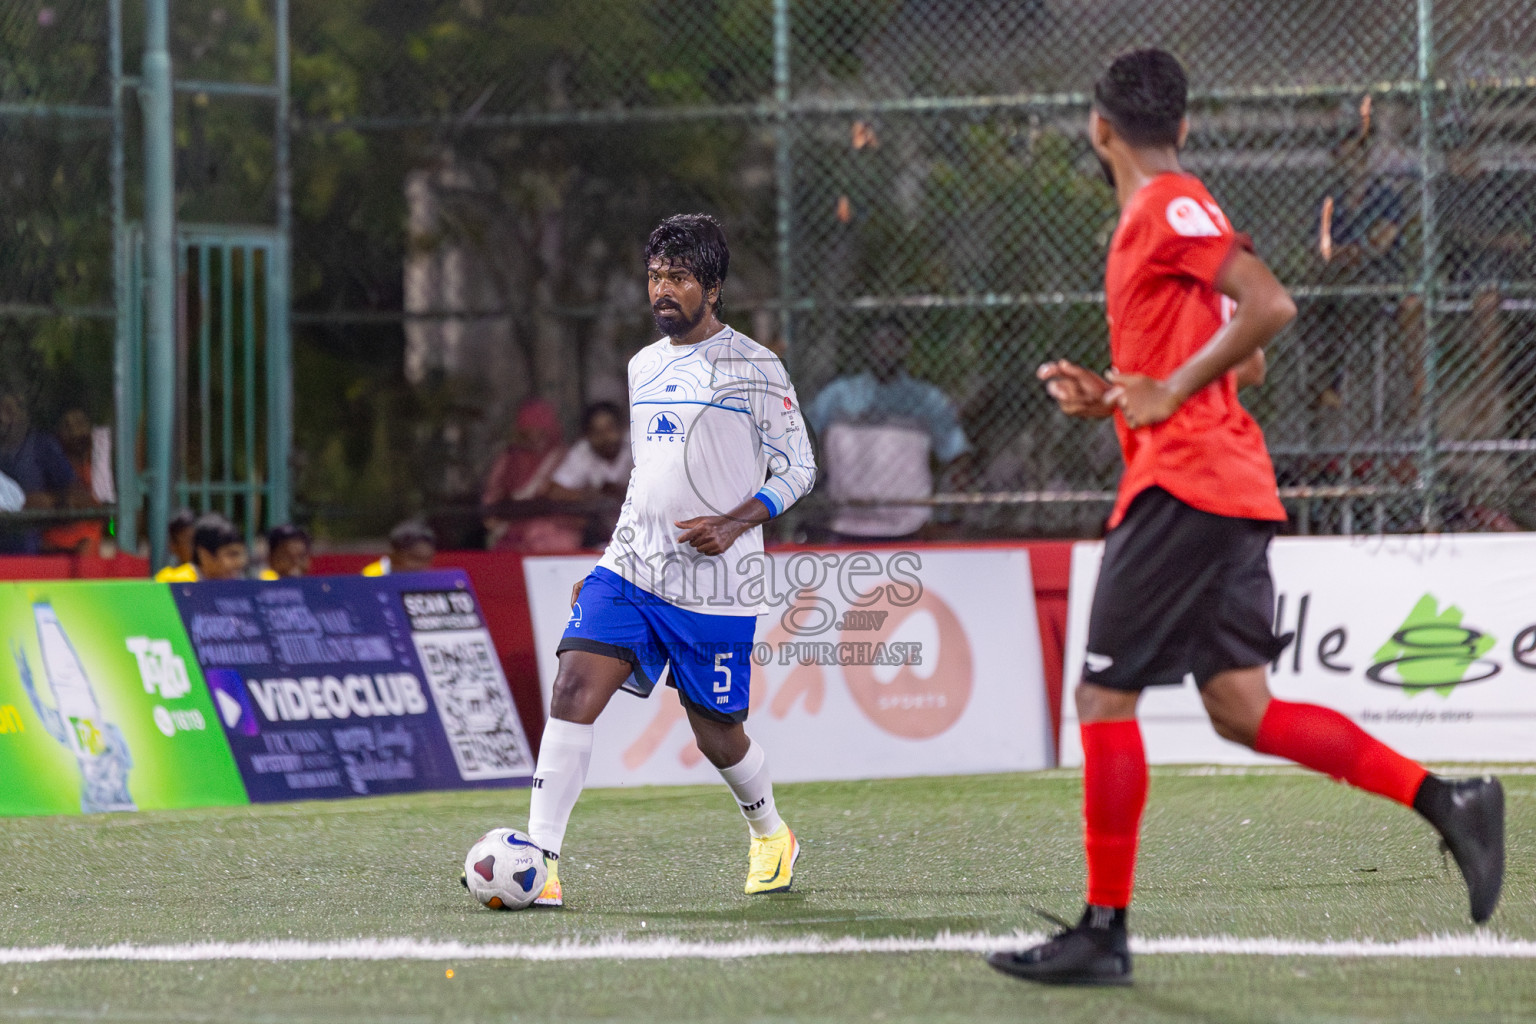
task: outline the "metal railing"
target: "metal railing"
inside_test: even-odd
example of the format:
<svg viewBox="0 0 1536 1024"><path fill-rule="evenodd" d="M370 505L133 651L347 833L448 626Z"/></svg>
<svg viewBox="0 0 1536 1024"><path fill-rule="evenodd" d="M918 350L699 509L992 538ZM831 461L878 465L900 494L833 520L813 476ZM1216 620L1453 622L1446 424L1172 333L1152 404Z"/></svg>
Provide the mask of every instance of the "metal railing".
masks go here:
<svg viewBox="0 0 1536 1024"><path fill-rule="evenodd" d="M1246 398L1267 429L1295 530L1310 532L1536 527L1529 486L1536 433L1535 258L1501 259L1500 222L1519 219L1536 176L1536 64L1531 15L1511 1L1249 4L1174 2L830 2L763 0L739 4L580 4L581 18L616 26L613 39L586 38L541 4L488 5L473 16L431 6L356 68L361 100L343 113L300 99L297 151L323 151L341 137L380 151L415 145L413 166L436 162L403 212L420 217L403 249L451 256L466 301L444 302L445 291L348 314L332 305L300 324L336 339L394 324L430 371L409 384L453 394L467 409L436 424L439 456L402 493L421 503L462 494L496 447L520 397L551 394L571 416L582 398L616 391L626 353L650 338L635 292L581 286L568 266L521 264L495 254L502 241L596 255L585 276L634 274L637 242L654 219L691 205L724 216L737 262L726 296L728 320L785 351L807 405L830 381L867 370L872 325L893 316L909 335L903 369L940 389L966 431L972 451L940 473L929 503L955 528L977 533L1090 533L1101 523L1119 466L1102 428L1061 421L1031 376L1049 356L1106 363L1100 277L1113 206L1082 135L1091 83L1111 55L1131 45L1168 45L1190 69L1193 132L1184 157L1295 293L1302 314L1271 350L1271 382ZM720 173L667 170L668 148L715 161ZM536 46L512 37L518 16L549 18ZM1331 258L1320 252L1322 206L1333 199ZM544 218L542 236L517 236L517 218ZM604 144L627 153L627 167L602 163ZM494 396L475 393L483 378L499 381ZM628 208L605 220L617 194Z"/></svg>
<svg viewBox="0 0 1536 1024"><path fill-rule="evenodd" d="M67 408L82 408L95 423L112 422L116 439L115 475L123 493L116 524L129 549L137 548L142 523L155 561L164 557L165 526L175 499L211 510L210 447L223 447L223 490L240 489L247 534L252 536L267 514L281 520L288 515L291 412L288 361L288 130L287 0L252 5L235 18L220 4L152 0L133 9L126 25L122 0L61 0L42 5L12 4L0 18L0 139L6 143L5 231L0 231L0 355L9 377L4 386L23 395L41 429ZM250 483L232 484L235 424L227 416L209 432L208 405L192 403L174 385L189 363L178 347L178 330L197 330L205 356L207 326L185 322L187 266L178 264L176 219L213 207L236 223L275 223L259 240L272 302L261 313L270 330L260 341L282 383L263 389L273 407L260 410L265 443L260 503ZM212 122L223 131L233 122L209 117L210 104L270 103L274 115L263 132L257 118L228 133L239 165L248 171L265 157L274 168L267 203L195 172L194 141ZM253 478L257 457L248 405L242 473ZM206 37L228 23L243 37L238 46L213 46ZM238 80L266 62L269 82ZM184 444L188 421L197 423L199 446ZM135 56L143 69L138 76L124 71ZM140 142L140 159L129 158L130 141ZM205 313L207 301L190 306Z"/></svg>
<svg viewBox="0 0 1536 1024"><path fill-rule="evenodd" d="M1536 527L1536 202L1536 13L1514 0L1309 0L1261 6L1230 0L495 0L337 6L293 0L291 90L272 77L238 89L217 84L261 64L278 15L197 0L177 0L172 29L185 157L211 180L235 179L260 151L230 129L225 146L196 146L197 97L292 102L275 174L292 176L296 364L297 492L313 509L358 508L334 529L379 531L414 509L472 499L523 398L552 397L570 425L585 400L622 396L626 357L650 338L637 257L645 232L666 213L703 208L723 218L734 250L726 319L785 353L807 406L832 381L869 370L874 324L893 318L907 336L902 368L938 389L966 434L969 452L938 471L930 502L951 528L971 533L1084 534L1099 528L1119 462L1105 428L1062 420L1031 375L1046 357L1107 362L1101 277L1115 206L1082 135L1091 83L1112 55L1135 44L1170 47L1190 70L1192 131L1184 158L1295 294L1301 315L1273 346L1269 383L1244 398L1267 431L1294 528L1304 533ZM90 112L122 74L50 95L49 132L92 131L102 181L111 181L111 123ZM62 310L58 289L22 288L0 294L0 327ZM86 318L120 307L99 287L68 295ZM0 127L39 121L10 107L31 101L0 83ZM799 511L809 521L830 511L820 492Z"/></svg>

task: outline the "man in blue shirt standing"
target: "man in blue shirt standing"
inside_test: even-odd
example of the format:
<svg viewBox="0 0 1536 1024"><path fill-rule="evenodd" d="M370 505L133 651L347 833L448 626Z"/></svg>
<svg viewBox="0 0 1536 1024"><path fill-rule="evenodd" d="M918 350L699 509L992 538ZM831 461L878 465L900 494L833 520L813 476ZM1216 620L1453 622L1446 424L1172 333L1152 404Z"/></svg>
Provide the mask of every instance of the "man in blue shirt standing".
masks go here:
<svg viewBox="0 0 1536 1024"><path fill-rule="evenodd" d="M941 468L971 449L954 404L936 385L911 378L904 367L911 343L900 321L888 315L875 322L869 341L869 370L832 380L807 408L807 417L819 436L830 496L838 506L830 527L840 538L852 540L901 538L919 532L933 517L930 506L901 503L931 498L934 490L934 462ZM882 501L893 504L853 504L849 501Z"/></svg>

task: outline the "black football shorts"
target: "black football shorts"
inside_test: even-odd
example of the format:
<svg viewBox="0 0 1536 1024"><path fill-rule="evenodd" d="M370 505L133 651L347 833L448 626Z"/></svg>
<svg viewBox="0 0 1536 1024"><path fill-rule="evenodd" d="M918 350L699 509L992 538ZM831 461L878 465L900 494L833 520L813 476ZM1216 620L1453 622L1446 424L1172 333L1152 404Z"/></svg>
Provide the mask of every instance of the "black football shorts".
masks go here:
<svg viewBox="0 0 1536 1024"><path fill-rule="evenodd" d="M1135 496L1122 522L1108 534L1091 608L1083 681L1130 692L1152 686L1180 684L1187 673L1201 687L1219 672L1270 663L1283 648L1273 629L1275 595L1267 548L1276 531L1277 523L1217 515L1193 508L1159 487L1152 487Z"/></svg>

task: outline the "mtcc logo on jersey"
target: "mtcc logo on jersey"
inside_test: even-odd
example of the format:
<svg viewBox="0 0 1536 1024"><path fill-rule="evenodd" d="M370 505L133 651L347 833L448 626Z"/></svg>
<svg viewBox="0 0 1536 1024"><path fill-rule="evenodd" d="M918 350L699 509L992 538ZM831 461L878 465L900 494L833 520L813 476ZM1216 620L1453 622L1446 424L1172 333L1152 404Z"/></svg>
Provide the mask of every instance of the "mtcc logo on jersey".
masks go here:
<svg viewBox="0 0 1536 1024"><path fill-rule="evenodd" d="M668 412L661 412L651 418L647 431L647 441L682 442L685 437L684 429L676 414Z"/></svg>

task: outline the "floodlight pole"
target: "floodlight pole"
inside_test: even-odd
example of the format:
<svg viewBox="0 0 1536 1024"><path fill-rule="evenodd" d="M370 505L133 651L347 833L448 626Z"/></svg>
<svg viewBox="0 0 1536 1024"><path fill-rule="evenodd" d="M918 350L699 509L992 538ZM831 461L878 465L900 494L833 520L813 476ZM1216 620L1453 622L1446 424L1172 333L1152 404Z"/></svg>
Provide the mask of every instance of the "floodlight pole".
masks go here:
<svg viewBox="0 0 1536 1024"><path fill-rule="evenodd" d="M292 212L290 150L290 117L289 0L275 0L274 13L277 96L275 104L274 142L277 236L269 257L272 262L267 275L267 312L270 344L267 351L268 391L268 460L269 500L266 512L269 526L288 522L291 517L291 470L294 409L290 313ZM255 522L254 511L246 514Z"/></svg>
<svg viewBox="0 0 1536 1024"><path fill-rule="evenodd" d="M1436 416L1438 377L1438 230L1435 202L1435 180L1440 164L1435 129L1435 72L1433 0L1418 0L1418 59L1417 63L1421 181L1420 197L1423 241L1418 289L1422 305L1423 330L1421 348L1423 388L1418 411L1422 441L1419 469L1423 496L1419 526L1426 531L1440 528L1437 503L1438 478L1437 427Z"/></svg>
<svg viewBox="0 0 1536 1024"><path fill-rule="evenodd" d="M793 360L792 341L793 264L792 257L793 205L794 168L793 164L789 106L792 97L789 56L791 37L789 16L789 0L774 0L773 19L775 134L775 170L777 199L777 259L779 278L779 340L789 360Z"/></svg>
<svg viewBox="0 0 1536 1024"><path fill-rule="evenodd" d="M151 550L151 568L158 568L165 564L171 497L171 464L174 414L175 360L175 304L176 286L172 68L168 45L169 0L145 0L145 41L140 92L144 140L144 213L146 420L148 467L146 486L148 501L147 527Z"/></svg>
<svg viewBox="0 0 1536 1024"><path fill-rule="evenodd" d="M138 433L136 359L137 344L135 310L137 302L131 295L133 256L129 253L126 206L125 98L122 0L110 0L108 7L112 121L111 152L111 200L113 243L113 285L115 320L114 345L114 407L115 411L114 472L117 507L113 529L119 550L136 555L138 544L140 482L138 478L137 443Z"/></svg>

